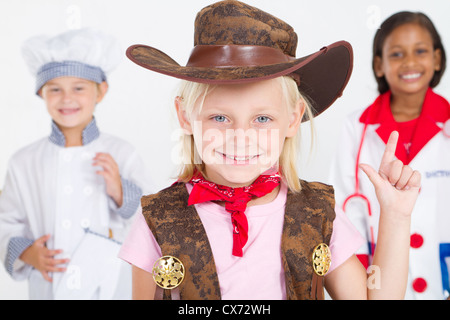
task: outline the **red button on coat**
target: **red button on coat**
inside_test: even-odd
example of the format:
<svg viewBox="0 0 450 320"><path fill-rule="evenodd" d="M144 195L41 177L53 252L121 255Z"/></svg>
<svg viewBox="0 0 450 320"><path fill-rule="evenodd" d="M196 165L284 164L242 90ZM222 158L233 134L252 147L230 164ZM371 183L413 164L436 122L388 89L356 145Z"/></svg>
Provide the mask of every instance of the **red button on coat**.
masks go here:
<svg viewBox="0 0 450 320"><path fill-rule="evenodd" d="M427 287L427 283L425 279L421 278L417 278L412 282L412 286L415 291L419 293L421 293L425 291Z"/></svg>
<svg viewBox="0 0 450 320"><path fill-rule="evenodd" d="M419 234L415 233L416 234L412 234L410 238L410 243L411 247L416 249L421 247L422 246L424 241L423 237Z"/></svg>

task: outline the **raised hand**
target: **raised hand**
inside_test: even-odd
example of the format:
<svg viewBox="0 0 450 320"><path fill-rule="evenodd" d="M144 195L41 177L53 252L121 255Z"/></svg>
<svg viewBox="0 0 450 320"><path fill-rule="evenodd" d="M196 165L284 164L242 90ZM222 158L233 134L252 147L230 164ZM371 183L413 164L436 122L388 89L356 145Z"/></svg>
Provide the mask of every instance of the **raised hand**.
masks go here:
<svg viewBox="0 0 450 320"><path fill-rule="evenodd" d="M412 211L420 189L421 183L421 176L419 172L414 170L395 158L395 152L399 135L397 131L392 132L386 145L385 151L382 158L378 173L373 168L366 164L360 164L360 168L364 171L374 186L377 197L382 211L388 214L392 213L397 214L399 218L404 217L409 217Z"/></svg>
<svg viewBox="0 0 450 320"><path fill-rule="evenodd" d="M93 160L94 160L93 166L100 166L104 169L97 171L97 174L102 175L105 180L106 186L106 191L109 196L115 201L118 207L121 207L123 200L123 193L121 179L118 166L117 164L111 155L107 153L97 153Z"/></svg>
<svg viewBox="0 0 450 320"><path fill-rule="evenodd" d="M380 289L368 290L370 299L403 299L405 294L407 284L409 259L411 214L420 190L421 176L419 172L413 170L395 158L395 151L398 139L398 132L393 131L390 136L385 149L378 172L369 166L364 164L359 165L367 175L374 186L380 206L380 215L375 253L372 264L380 269Z"/></svg>

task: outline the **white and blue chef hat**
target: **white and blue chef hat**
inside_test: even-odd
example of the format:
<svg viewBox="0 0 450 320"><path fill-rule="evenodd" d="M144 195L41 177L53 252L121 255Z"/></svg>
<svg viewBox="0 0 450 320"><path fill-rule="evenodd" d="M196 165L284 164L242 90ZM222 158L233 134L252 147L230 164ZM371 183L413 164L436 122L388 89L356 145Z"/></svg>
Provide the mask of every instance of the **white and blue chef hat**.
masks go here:
<svg viewBox="0 0 450 320"><path fill-rule="evenodd" d="M36 94L45 83L55 78L65 76L71 76L85 79L100 83L107 80L107 75L118 65L122 58L123 53L117 40L113 37L96 30L87 28L71 30L53 37L46 36L42 35L33 37L24 42L22 49L22 54L30 71L36 78Z"/></svg>

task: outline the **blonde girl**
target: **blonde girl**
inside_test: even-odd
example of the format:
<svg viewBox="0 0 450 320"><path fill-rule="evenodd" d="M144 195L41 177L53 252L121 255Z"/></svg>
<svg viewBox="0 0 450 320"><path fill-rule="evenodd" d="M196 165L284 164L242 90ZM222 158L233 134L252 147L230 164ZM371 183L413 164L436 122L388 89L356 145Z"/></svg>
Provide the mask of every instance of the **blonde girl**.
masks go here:
<svg viewBox="0 0 450 320"><path fill-rule="evenodd" d="M373 182L383 211L380 223L383 227L375 259L381 275L379 286L368 288L366 272L354 254L362 238L339 210L335 210L332 186L299 180L295 168L299 129L306 113L310 118L323 112L342 92L350 76L352 60L351 46L345 42L338 42L304 58L295 59L296 36L291 27L280 20L258 9L237 1L221 1L199 11L196 21L195 47L186 67L182 67L157 49L140 45L130 47L127 52L129 58L145 68L186 80L175 102L178 120L185 133L185 163L176 183L156 194L142 197L141 210L119 256L133 265L133 298L141 299L324 299L323 283L332 297L338 299L403 298L407 271L407 246L410 215L420 184L420 175L393 158L397 134L392 135L382 159L379 173L367 166L361 166ZM311 109L304 96L313 104Z"/></svg>

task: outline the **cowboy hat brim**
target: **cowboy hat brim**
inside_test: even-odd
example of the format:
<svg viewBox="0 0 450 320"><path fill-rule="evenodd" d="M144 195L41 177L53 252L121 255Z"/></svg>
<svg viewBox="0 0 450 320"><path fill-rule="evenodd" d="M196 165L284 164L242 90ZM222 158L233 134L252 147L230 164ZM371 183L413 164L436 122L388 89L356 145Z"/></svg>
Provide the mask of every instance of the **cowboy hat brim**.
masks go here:
<svg viewBox="0 0 450 320"><path fill-rule="evenodd" d="M321 49L313 54L286 62L266 65L250 66L212 67L182 66L160 50L144 45L134 45L128 48L126 54L129 59L140 66L159 73L188 81L211 84L224 84L252 82L266 80L296 73L300 77L299 91L307 97L313 108L314 117L320 114L333 104L335 100L341 96L351 76L353 65L353 53L351 45L344 41L339 41Z"/></svg>

